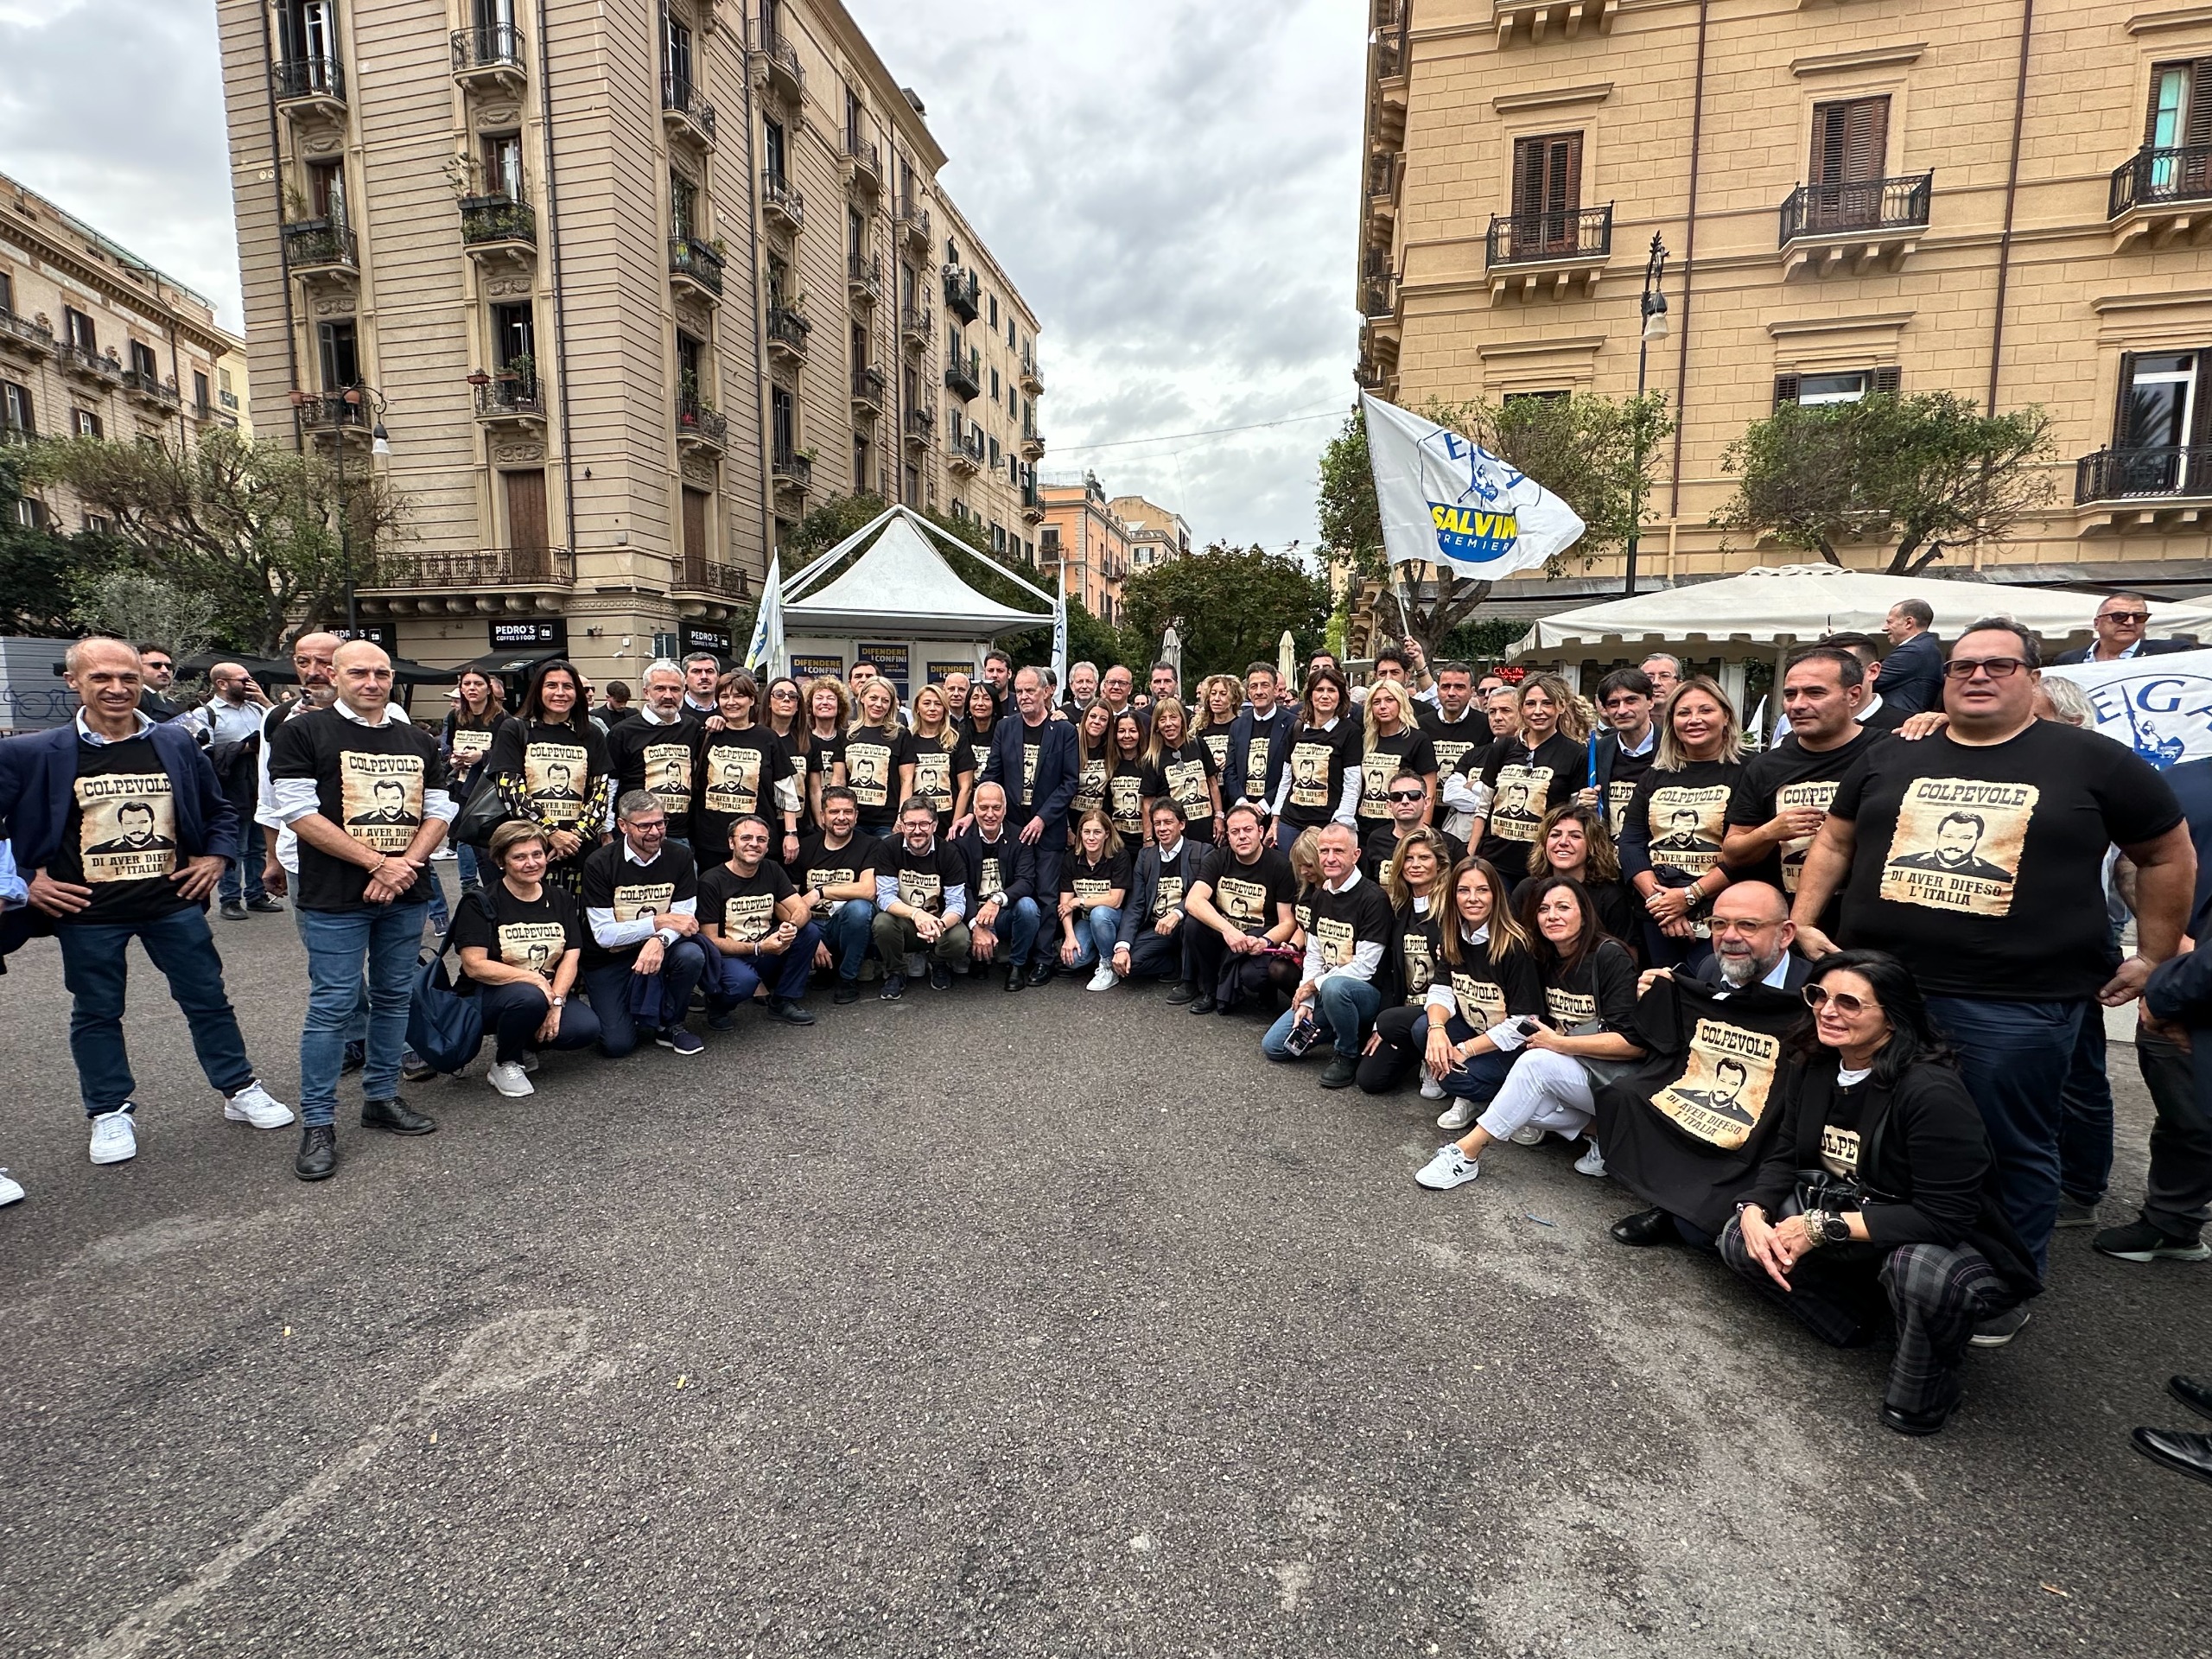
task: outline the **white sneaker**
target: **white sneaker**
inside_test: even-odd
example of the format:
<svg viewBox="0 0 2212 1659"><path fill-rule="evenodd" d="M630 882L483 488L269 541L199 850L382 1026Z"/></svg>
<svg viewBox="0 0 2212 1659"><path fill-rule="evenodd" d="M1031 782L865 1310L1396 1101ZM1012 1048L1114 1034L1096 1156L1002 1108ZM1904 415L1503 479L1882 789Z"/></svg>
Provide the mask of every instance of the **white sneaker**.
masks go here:
<svg viewBox="0 0 2212 1659"><path fill-rule="evenodd" d="M89 1152L90 1161L97 1165L120 1163L135 1158L137 1148L132 1104L92 1118Z"/></svg>
<svg viewBox="0 0 2212 1659"><path fill-rule="evenodd" d="M1546 1130L1529 1123L1513 1133L1510 1138L1512 1143L1525 1147L1535 1147L1541 1145L1545 1139Z"/></svg>
<svg viewBox="0 0 2212 1659"><path fill-rule="evenodd" d="M524 1097L534 1094L534 1087L520 1065L511 1062L493 1065L486 1073L486 1079L492 1087L506 1097Z"/></svg>
<svg viewBox="0 0 2212 1659"><path fill-rule="evenodd" d="M1420 1095L1422 1099L1433 1101L1445 1098L1445 1091L1441 1083L1424 1070L1421 1076L1420 1089Z"/></svg>
<svg viewBox="0 0 2212 1659"><path fill-rule="evenodd" d="M1478 1161L1466 1157L1456 1144L1447 1144L1438 1151L1429 1162L1414 1176L1418 1184L1430 1190L1446 1191L1474 1180L1479 1173Z"/></svg>
<svg viewBox="0 0 2212 1659"><path fill-rule="evenodd" d="M292 1109L270 1095L257 1079L226 1099L223 1115L226 1120L250 1123L256 1129L270 1130L289 1127L296 1120Z"/></svg>
<svg viewBox="0 0 2212 1659"><path fill-rule="evenodd" d="M1594 1178L1605 1178L1608 1172L1599 1145L1593 1140L1588 1141L1586 1152L1575 1161L1573 1167L1578 1173Z"/></svg>
<svg viewBox="0 0 2212 1659"><path fill-rule="evenodd" d="M539 1055L535 1050L527 1051L519 1064L521 1071L526 1073L534 1073L539 1069L540 1060Z"/></svg>
<svg viewBox="0 0 2212 1659"><path fill-rule="evenodd" d="M0 1167L0 1208L21 1201L25 1196L25 1190L21 1184L14 1179L8 1170Z"/></svg>
<svg viewBox="0 0 2212 1659"><path fill-rule="evenodd" d="M1449 1108L1436 1119L1438 1128L1448 1130L1465 1130L1474 1120L1478 1114L1475 1103L1465 1097L1453 1096Z"/></svg>
<svg viewBox="0 0 2212 1659"><path fill-rule="evenodd" d="M1101 963L1095 971L1086 988L1089 991L1096 992L1112 989L1119 982L1119 976L1109 964Z"/></svg>

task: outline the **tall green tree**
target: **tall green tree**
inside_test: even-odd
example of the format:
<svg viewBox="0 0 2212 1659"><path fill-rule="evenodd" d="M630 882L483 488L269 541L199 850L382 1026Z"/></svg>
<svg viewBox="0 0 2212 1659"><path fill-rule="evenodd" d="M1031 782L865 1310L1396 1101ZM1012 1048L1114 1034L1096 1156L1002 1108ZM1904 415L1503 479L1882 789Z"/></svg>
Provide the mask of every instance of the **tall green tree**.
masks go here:
<svg viewBox="0 0 2212 1659"><path fill-rule="evenodd" d="M86 438L43 442L31 448L25 467L29 479L68 486L89 510L109 518L157 578L207 596L215 606L217 637L229 646L274 655L295 631L343 620L346 582L368 588L399 554L405 506L386 481L365 464L349 467L341 488L335 467L318 452L303 454L219 430L188 447ZM342 512L349 532L342 543L338 524Z"/></svg>
<svg viewBox="0 0 2212 1659"><path fill-rule="evenodd" d="M66 534L42 524L35 527L22 522L16 507L24 496L23 481L27 451L17 445L0 446L0 634L69 638L78 632L77 611L90 585L107 572L137 569L137 550L118 537L91 531Z"/></svg>
<svg viewBox="0 0 2212 1659"><path fill-rule="evenodd" d="M1433 400L1418 412L1499 455L1567 503L1588 526L1576 547L1548 562L1545 574L1557 576L1624 545L1631 531L1656 517L1650 479L1662 442L1675 428L1663 394L1615 401L1587 394L1446 404ZM1455 629L1471 620L1493 590L1492 581L1463 577L1431 565L1393 567L1387 563L1363 411L1355 410L1320 456L1318 509L1324 556L1346 570L1354 582L1379 581L1393 590L1392 612L1402 609L1402 627L1433 654ZM1415 575L1438 583L1425 595L1413 579Z"/></svg>
<svg viewBox="0 0 2212 1659"><path fill-rule="evenodd" d="M1952 551L1981 543L1999 543L2050 505L2057 492L2050 467L2056 448L2050 419L2039 405L1993 416L1952 392L1903 397L1881 393L1851 403L1808 407L1789 403L1752 425L1724 454L1723 468L1738 479L1738 491L1714 516L1715 523L1812 553L1839 567L1849 543L1874 544L1889 575L1916 574Z"/></svg>
<svg viewBox="0 0 2212 1659"><path fill-rule="evenodd" d="M1123 590L1123 647L1139 675L1157 652L1166 629L1173 624L1182 643L1185 683L1216 671L1241 674L1253 660L1275 661L1281 632L1288 629L1297 640L1301 661L1324 639L1330 608L1327 584L1295 556L1216 543L1192 554L1160 563L1128 578Z"/></svg>

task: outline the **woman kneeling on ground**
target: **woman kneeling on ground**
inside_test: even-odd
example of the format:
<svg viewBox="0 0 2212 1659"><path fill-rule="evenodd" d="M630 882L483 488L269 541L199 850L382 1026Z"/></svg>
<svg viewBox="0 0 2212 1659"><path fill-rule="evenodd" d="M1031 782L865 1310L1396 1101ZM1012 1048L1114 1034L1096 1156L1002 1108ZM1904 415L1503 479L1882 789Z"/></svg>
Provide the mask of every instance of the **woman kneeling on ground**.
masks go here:
<svg viewBox="0 0 2212 1659"><path fill-rule="evenodd" d="M1815 1014L1803 1080L1751 1192L1720 1238L1723 1258L1834 1346L1868 1343L1889 1314L1898 1342L1879 1416L1887 1427L1910 1436L1936 1433L1960 1400L1962 1362L1977 1322L2016 1306L2042 1287L2005 1215L1983 1122L1946 1048L1931 1029L1920 989L1902 963L1882 951L1854 950L1831 955L1817 965L1803 992Z"/></svg>
<svg viewBox="0 0 2212 1659"><path fill-rule="evenodd" d="M1465 1138L1444 1147L1415 1175L1419 1185L1446 1191L1478 1178L1481 1154L1498 1141L1537 1145L1547 1130L1570 1138L1582 1135L1595 1114L1587 1062L1624 1065L1641 1058L1644 1050L1633 1038L1637 969L1624 945L1604 934L1585 888L1569 878L1541 878L1524 910L1524 924L1533 924L1532 952L1542 980L1549 1024L1529 1017L1491 1027L1486 1035L1497 1049L1519 1054L1497 1093ZM1600 1178L1607 1172L1594 1141L1574 1166L1578 1173Z"/></svg>
<svg viewBox="0 0 2212 1659"><path fill-rule="evenodd" d="M568 1001L578 974L584 935L578 904L564 889L545 880L549 850L546 833L532 823L512 819L493 831L487 855L500 875L457 906L451 931L465 978L479 997L485 1030L494 1038L494 1058L486 1079L503 1096L521 1098L535 1092L526 1073L536 1070L539 1050L582 1048L599 1040L601 1026L588 1004Z"/></svg>
<svg viewBox="0 0 2212 1659"><path fill-rule="evenodd" d="M1382 872L1382 886L1393 907L1395 945L1385 967L1392 971L1389 995L1395 995L1377 1014L1374 1030L1362 1052L1356 1080L1363 1092L1380 1095L1397 1089L1423 1052L1415 1028L1425 1020L1426 998L1435 972L1447 906L1446 893L1452 860L1440 832L1418 826L1402 837ZM1442 1098L1440 1084L1424 1071L1421 1088L1424 1098Z"/></svg>
<svg viewBox="0 0 2212 1659"><path fill-rule="evenodd" d="M1514 1063L1517 1051L1500 1048L1494 1033L1521 1017L1541 1018L1546 1011L1541 976L1529 948L1529 937L1506 905L1504 878L1494 865L1473 855L1460 861L1451 875L1451 904L1457 923L1446 930L1414 1040L1424 1056L1424 1098L1452 1097L1437 1125L1452 1131L1464 1131L1497 1094Z"/></svg>

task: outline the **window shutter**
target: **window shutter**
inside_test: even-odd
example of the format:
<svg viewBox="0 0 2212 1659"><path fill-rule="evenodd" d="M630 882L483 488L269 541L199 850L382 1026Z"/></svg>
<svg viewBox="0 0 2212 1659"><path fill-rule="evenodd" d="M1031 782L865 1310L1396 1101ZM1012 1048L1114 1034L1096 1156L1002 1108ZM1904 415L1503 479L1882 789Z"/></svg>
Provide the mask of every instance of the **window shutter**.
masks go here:
<svg viewBox="0 0 2212 1659"><path fill-rule="evenodd" d="M1516 139L1513 212L1516 219L1541 213L1542 207L1543 164L1543 140L1526 137Z"/></svg>
<svg viewBox="0 0 2212 1659"><path fill-rule="evenodd" d="M1777 374L1774 383L1774 407L1777 410L1785 404L1794 404L1798 401L1800 376L1794 373Z"/></svg>
<svg viewBox="0 0 2212 1659"><path fill-rule="evenodd" d="M1884 176L1889 99L1883 97L1854 100L1848 105L1844 139L1844 168L1842 182L1865 182Z"/></svg>
<svg viewBox="0 0 2212 1659"><path fill-rule="evenodd" d="M2206 97L2207 88L2212 88L2212 59L2200 60L2188 66L2189 74L2185 92L2186 108L2181 143L2189 147L2212 144L2212 97Z"/></svg>
<svg viewBox="0 0 2212 1659"><path fill-rule="evenodd" d="M1554 189L1560 197L1559 207L1570 213L1580 207L1580 179L1582 142L1582 133L1576 132L1565 136L1561 142L1562 177L1554 183Z"/></svg>
<svg viewBox="0 0 2212 1659"><path fill-rule="evenodd" d="M2129 411L2137 353L2123 353L2120 357L2118 385L2113 427L2112 448L2121 448L2130 447L2133 436L2130 429Z"/></svg>
<svg viewBox="0 0 2212 1659"><path fill-rule="evenodd" d="M1870 378L1870 392L1878 395L1897 395L1901 385L1901 369L1896 365L1881 365L1872 369Z"/></svg>
<svg viewBox="0 0 2212 1659"><path fill-rule="evenodd" d="M2178 66L2168 65L2153 65L2150 77L2143 142L2145 146L2154 145L2157 141L2157 125L2162 83L2166 73ZM2196 79L2192 73L2191 80Z"/></svg>
<svg viewBox="0 0 2212 1659"><path fill-rule="evenodd" d="M2194 365L2195 379L2191 418L2186 441L2194 454L2202 453L2212 442L2212 352L2201 351L2196 353Z"/></svg>
<svg viewBox="0 0 2212 1659"><path fill-rule="evenodd" d="M1846 105L1825 104L1815 108L1811 156L1808 163L1808 183L1825 184L1837 182L1841 178L1843 129Z"/></svg>

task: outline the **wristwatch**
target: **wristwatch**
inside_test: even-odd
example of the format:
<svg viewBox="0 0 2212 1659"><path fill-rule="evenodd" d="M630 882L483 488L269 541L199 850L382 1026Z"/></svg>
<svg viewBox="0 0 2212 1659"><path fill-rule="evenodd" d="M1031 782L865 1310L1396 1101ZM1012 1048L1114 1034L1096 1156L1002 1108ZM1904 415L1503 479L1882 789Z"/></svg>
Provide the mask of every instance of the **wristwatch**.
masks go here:
<svg viewBox="0 0 2212 1659"><path fill-rule="evenodd" d="M1839 1211L1824 1211L1820 1213L1821 1219L1821 1238L1823 1243L1839 1244L1850 1242L1852 1236L1847 1217Z"/></svg>

